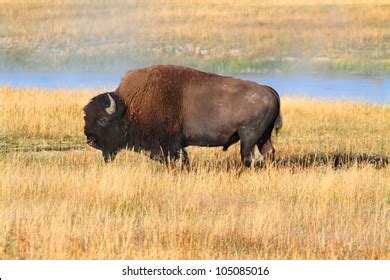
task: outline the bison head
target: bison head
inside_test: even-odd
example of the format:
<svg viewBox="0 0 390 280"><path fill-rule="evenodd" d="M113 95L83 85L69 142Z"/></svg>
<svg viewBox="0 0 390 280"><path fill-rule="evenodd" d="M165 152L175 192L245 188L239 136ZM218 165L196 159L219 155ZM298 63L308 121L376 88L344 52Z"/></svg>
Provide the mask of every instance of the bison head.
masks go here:
<svg viewBox="0 0 390 280"><path fill-rule="evenodd" d="M84 111L85 116L84 117L85 123L84 132L86 136L88 144L93 147L102 151L105 163L114 159L117 152L125 146L126 146L126 135L124 127L125 125L125 114L126 108L124 103L112 92L101 94L95 97L85 106Z"/></svg>

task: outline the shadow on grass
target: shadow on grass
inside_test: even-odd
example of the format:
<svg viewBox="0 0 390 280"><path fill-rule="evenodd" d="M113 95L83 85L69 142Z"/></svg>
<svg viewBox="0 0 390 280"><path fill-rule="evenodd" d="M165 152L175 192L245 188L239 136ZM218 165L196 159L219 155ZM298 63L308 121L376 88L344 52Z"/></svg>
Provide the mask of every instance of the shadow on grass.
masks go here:
<svg viewBox="0 0 390 280"><path fill-rule="evenodd" d="M330 165L335 169L343 167L350 167L354 165L362 166L363 165L371 165L376 168L382 168L388 166L389 159L387 156L379 155L358 154L348 153L323 154L313 154L298 155L294 155L286 157L282 157L277 159L274 164L278 167L289 167L304 168L322 166L326 165Z"/></svg>
<svg viewBox="0 0 390 280"><path fill-rule="evenodd" d="M77 144L74 145L56 145L44 146L46 145L38 146L4 146L0 146L0 153L23 152L34 152L55 151L62 151L77 150L81 150L85 148L85 146Z"/></svg>
<svg viewBox="0 0 390 280"><path fill-rule="evenodd" d="M276 168L281 168L304 169L325 166L330 166L334 169L345 168L349 168L356 165L359 167L366 165L370 165L373 167L378 169L387 167L389 163L389 156L362 154L347 153L319 154L311 153L309 154L300 154L281 157L277 157L274 162L267 162L256 169L263 169L270 165ZM212 161L207 161L203 163L191 165L191 170L195 170L200 167L205 168L210 171L215 170L227 171L234 170L239 171L243 169L241 161L238 159L214 162Z"/></svg>
<svg viewBox="0 0 390 280"><path fill-rule="evenodd" d="M298 154L287 156L277 157L274 162L266 162L256 169L263 169L271 165L276 168L281 168L304 169L325 166L330 166L335 169L344 168L348 168L356 165L360 167L364 165L370 165L378 169L387 167L390 161L390 157L382 155L363 154L353 153L337 153L323 154L310 153L308 154ZM195 171L199 169L205 169L208 171L214 171L218 170L223 171L244 170L241 161L238 159L221 160L217 161L213 160L207 160L202 162L190 161L190 171ZM3 147L0 146L0 153L21 152L29 152L60 151L81 150L85 149L85 145L78 144L68 145L33 146Z"/></svg>

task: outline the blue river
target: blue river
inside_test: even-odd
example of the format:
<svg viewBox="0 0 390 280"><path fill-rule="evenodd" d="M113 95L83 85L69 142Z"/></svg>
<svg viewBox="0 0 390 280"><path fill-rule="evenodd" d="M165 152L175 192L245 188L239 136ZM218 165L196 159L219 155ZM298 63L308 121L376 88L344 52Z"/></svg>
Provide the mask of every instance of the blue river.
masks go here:
<svg viewBox="0 0 390 280"><path fill-rule="evenodd" d="M377 77L367 76L356 76L352 75L336 76L298 75L256 75L247 74L243 75L235 75L239 78L253 81L273 87L281 96L296 97L303 97L315 99L350 101L382 105L388 105L390 93L390 78L386 76ZM89 90L95 90L98 92L102 90L114 90L119 83L124 73L62 73L11 72L7 73L0 73L0 87L27 88Z"/></svg>

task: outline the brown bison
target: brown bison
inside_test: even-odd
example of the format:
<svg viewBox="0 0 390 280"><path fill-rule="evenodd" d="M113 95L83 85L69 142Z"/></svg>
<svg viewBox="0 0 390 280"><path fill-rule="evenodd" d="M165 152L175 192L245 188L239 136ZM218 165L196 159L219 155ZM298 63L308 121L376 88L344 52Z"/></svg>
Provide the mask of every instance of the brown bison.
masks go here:
<svg viewBox="0 0 390 280"><path fill-rule="evenodd" d="M274 149L271 143L271 135L273 128L277 130L281 127L280 106L280 100L277 92L272 88L252 82L203 72L180 66L159 65L130 71L125 75L116 91L101 94L93 98L84 108L85 118L85 134L89 145L102 151L105 162L110 162L121 149L130 149L138 152L143 151L150 154L150 158L168 163L178 160L188 165L188 157L185 147L190 146L203 146L212 147L223 146L223 150L227 150L229 146L239 141L241 145L241 159L245 166L251 166L253 148L257 146L262 155L273 159Z"/></svg>

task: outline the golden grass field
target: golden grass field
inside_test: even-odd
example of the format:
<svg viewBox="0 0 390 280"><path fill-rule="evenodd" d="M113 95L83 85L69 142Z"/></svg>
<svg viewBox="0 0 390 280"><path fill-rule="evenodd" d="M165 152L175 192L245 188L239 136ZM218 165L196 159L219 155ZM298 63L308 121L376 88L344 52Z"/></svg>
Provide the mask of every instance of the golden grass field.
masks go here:
<svg viewBox="0 0 390 280"><path fill-rule="evenodd" d="M390 107L373 105L281 98L285 126L275 140L277 163L262 170L240 170L237 144L224 154L221 149L201 148L189 148L191 164L190 172L170 169L133 152L121 152L113 163L104 164L100 153L84 144L82 108L94 94L90 92L23 90L0 88L0 259L330 259L390 259L390 175L388 167L376 168L370 162L358 161L366 154L388 156L390 152ZM332 156L348 154L350 160L336 169L332 163Z"/></svg>
<svg viewBox="0 0 390 280"><path fill-rule="evenodd" d="M206 70L233 72L308 71L320 72L375 73L390 73L390 0L315 0L311 1L295 0L236 1L230 0L163 0L141 1L123 0L117 1L63 0L0 0L0 70L31 70L48 71L81 70L94 71L127 70L129 65L164 64L182 64Z"/></svg>

